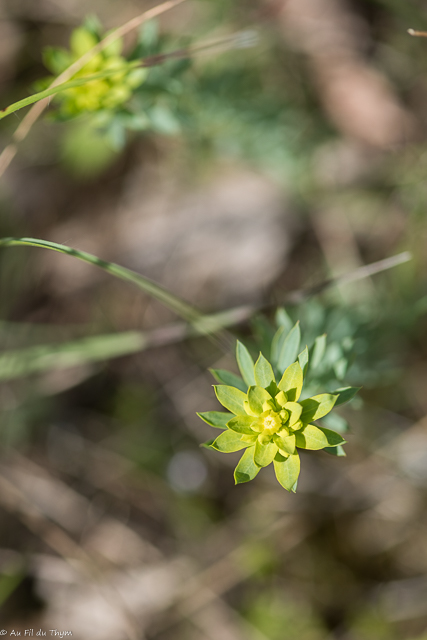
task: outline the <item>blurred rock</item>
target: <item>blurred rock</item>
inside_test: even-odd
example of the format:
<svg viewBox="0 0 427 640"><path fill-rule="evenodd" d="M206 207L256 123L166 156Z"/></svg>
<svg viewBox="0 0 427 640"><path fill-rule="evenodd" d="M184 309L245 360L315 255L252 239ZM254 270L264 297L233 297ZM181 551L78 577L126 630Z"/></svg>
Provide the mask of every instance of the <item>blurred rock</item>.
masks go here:
<svg viewBox="0 0 427 640"><path fill-rule="evenodd" d="M213 309L261 299L265 291L282 270L292 243L295 225L280 188L262 174L243 167L227 167L219 171L204 184L185 188L179 184L179 178L161 175L152 169L138 167L128 178L123 193L116 206L103 200L98 211L87 211L56 227L49 239L87 251L105 259L113 260L156 280L176 294L196 304ZM105 278L105 274L91 266L66 257L45 254L39 258L43 273L48 278L50 288L57 295L65 295L95 284Z"/></svg>
<svg viewBox="0 0 427 640"><path fill-rule="evenodd" d="M117 240L120 251L127 265L162 282L168 288L192 301L214 307L259 299L265 290L282 269L291 244L294 227L281 191L274 183L261 174L243 167L224 167L204 185L199 185L193 190L184 190L170 180L153 180L137 171L130 178L128 194L123 204Z"/></svg>

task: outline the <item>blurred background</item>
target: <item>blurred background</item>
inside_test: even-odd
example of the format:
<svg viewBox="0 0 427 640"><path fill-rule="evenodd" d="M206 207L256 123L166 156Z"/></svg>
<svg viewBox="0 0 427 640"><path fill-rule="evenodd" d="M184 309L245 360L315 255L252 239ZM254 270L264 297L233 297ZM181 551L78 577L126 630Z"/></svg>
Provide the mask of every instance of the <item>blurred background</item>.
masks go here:
<svg viewBox="0 0 427 640"><path fill-rule="evenodd" d="M339 414L351 424L346 458L334 458L322 452L303 452L298 494L284 492L268 467L252 483L235 487L232 472L240 454L225 455L199 448L213 433L194 413L217 409L209 367L236 369L232 351L207 338L173 339L174 315L140 291L72 258L33 248L1 248L0 397L0 624L7 630L70 630L75 638L98 640L424 640L427 636L427 249L427 40L409 37L407 28L427 29L427 4L421 0L188 0L136 34L126 36L126 51L139 46L140 55L173 50L245 30L254 46L168 62L153 68L133 99L132 110L101 131L90 126L84 117L64 123L53 118L55 101L25 138L0 184L0 236L31 236L67 244L133 269L152 278L207 313L248 305L267 310L231 329L257 353L255 333L268 334L274 308L287 300L287 294L409 249L412 261L357 282L338 285L286 310L308 335L327 332L337 379L363 387L359 398ZM140 0L0 0L0 64L1 108L32 93L35 81L47 75L41 56L45 46L68 46L70 34L89 14L111 30L153 5ZM109 341L93 344L91 337L145 332L148 348L128 348L134 354L115 358ZM87 338L88 354L61 360L52 347ZM1 121L0 148L7 147L25 112L20 111ZM37 353L37 367L25 367L30 354ZM22 359L14 368L3 354Z"/></svg>

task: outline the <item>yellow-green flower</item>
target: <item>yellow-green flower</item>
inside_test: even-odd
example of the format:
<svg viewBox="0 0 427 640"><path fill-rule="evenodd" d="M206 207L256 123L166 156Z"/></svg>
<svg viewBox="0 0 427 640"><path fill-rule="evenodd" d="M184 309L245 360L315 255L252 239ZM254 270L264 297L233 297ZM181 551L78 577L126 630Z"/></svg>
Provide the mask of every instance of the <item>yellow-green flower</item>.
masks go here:
<svg viewBox="0 0 427 640"><path fill-rule="evenodd" d="M106 73L105 77L98 78L80 86L68 89L58 94L56 98L60 103L60 114L65 117L71 117L87 112L94 112L102 110L112 110L129 100L134 90L146 79L147 69L131 67L125 58L121 56L122 40L117 40L109 46L93 56L83 68L73 76L73 79L82 78L95 74ZM70 50L50 47L44 51L44 64L54 73L58 75L97 44L99 40L94 33L84 27L80 27L72 32L70 43Z"/></svg>
<svg viewBox="0 0 427 640"><path fill-rule="evenodd" d="M228 384L214 386L217 398L230 413L213 411L197 414L211 426L225 430L213 441L206 444L209 448L224 452L245 451L236 468L234 476L236 484L252 480L261 468L273 463L277 480L287 491L295 491L300 470L298 448L316 450L340 446L346 442L340 434L311 423L327 415L336 404L341 404L351 399L359 389L348 387L332 394L326 393L300 400L304 378L304 373L301 362L307 370L308 350L304 351L297 360L287 368L277 384L271 365L261 353L255 365L246 347L238 342L237 347L237 359L243 380L227 372L214 372L215 376Z"/></svg>

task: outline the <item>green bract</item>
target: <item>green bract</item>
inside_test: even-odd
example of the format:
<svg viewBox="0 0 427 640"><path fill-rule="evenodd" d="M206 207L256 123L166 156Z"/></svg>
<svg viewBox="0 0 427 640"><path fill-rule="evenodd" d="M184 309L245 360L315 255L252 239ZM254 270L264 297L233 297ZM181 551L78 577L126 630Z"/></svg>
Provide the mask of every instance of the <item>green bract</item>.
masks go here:
<svg viewBox="0 0 427 640"><path fill-rule="evenodd" d="M99 74L106 76L97 78L79 86L68 89L58 94L55 99L60 103L60 115L66 119L87 112L94 112L102 110L112 110L129 100L134 90L146 79L147 69L132 67L125 58L121 56L122 41L118 40L94 55L72 79L76 79ZM82 56L92 49L101 39L91 31L82 26L72 32L70 43L70 51L60 48L48 47L44 52L44 60L46 67L57 76ZM53 78L48 78L45 82L50 83Z"/></svg>
<svg viewBox="0 0 427 640"><path fill-rule="evenodd" d="M304 378L308 367L308 352L307 348L299 355L297 360L288 366L278 382L271 365L261 353L255 365L245 345L237 342L237 361L243 379L219 369L213 372L218 381L228 383L215 386L216 397L229 413L209 412L197 414L209 425L224 430L216 439L205 444L210 448L224 452L245 451L236 468L234 476L237 484L252 480L261 468L273 463L277 480L286 490L295 492L300 471L298 448L315 450L338 447L346 442L338 433L311 423L327 415L336 403L340 404L352 398L357 389L349 388L338 390L335 394L324 393L300 401ZM291 350L287 342L283 351Z"/></svg>

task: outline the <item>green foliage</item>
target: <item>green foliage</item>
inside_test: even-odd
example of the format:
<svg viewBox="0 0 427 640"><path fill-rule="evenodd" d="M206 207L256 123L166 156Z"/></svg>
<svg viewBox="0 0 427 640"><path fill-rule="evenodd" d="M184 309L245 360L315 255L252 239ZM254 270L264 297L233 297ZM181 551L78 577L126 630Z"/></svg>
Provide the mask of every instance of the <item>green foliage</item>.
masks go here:
<svg viewBox="0 0 427 640"><path fill-rule="evenodd" d="M346 441L339 433L311 423L328 415L339 400L341 404L352 399L359 389L347 387L333 394L326 393L300 400L305 376L309 368L309 353L307 347L294 362L288 365L277 385L275 372L269 361L260 353L255 365L246 347L237 341L236 356L246 387L242 389L242 379L224 371L212 371L217 380L229 383L215 386L215 392L220 403L231 413L211 412L198 415L211 426L227 429L212 442L204 443L207 447L223 452L235 452L242 449L246 449L235 470L234 476L236 484L250 481L256 476L261 468L273 463L277 480L286 490L295 492L300 471L298 448L316 450L325 449L337 456L345 455L341 447ZM300 345L300 330L298 323L288 331L282 324L273 338L274 346L282 344L278 352L282 351L283 345L291 343L295 359ZM318 361L319 359L319 340L316 344ZM280 374L280 368L276 364L276 370Z"/></svg>
<svg viewBox="0 0 427 640"><path fill-rule="evenodd" d="M291 313L279 308L275 315L275 326L262 316L253 323L255 337L257 344L261 349L266 348L266 335L271 335L271 359L276 376L281 372L278 355L278 347L287 343L288 345L299 337L298 347L293 350L294 357L299 362L304 374L304 388L302 397L306 398L315 394L320 387L339 395L335 407L348 401L355 395L356 382L364 381L368 377L373 377L375 370L379 378L383 372L383 366L377 353L373 357L371 340L370 349L366 351L365 365L359 360L368 340L362 334L371 323L366 311L353 309L349 310L335 306L330 308L321 304L316 300L310 300L297 308L297 312L305 331L300 331L300 321L295 322L291 318ZM355 385L348 388L343 387L344 376L351 378ZM372 315L377 316L377 308L372 306Z"/></svg>

